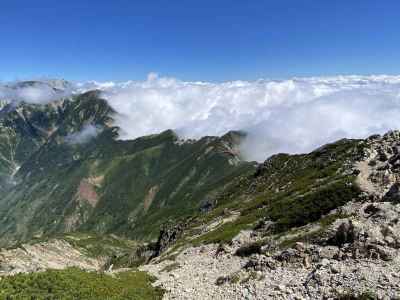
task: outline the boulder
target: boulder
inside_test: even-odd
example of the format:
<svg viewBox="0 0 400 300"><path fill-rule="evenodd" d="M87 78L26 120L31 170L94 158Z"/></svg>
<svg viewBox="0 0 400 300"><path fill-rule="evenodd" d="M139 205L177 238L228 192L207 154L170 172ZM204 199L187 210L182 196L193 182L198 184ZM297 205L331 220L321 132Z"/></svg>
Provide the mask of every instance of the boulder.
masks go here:
<svg viewBox="0 0 400 300"><path fill-rule="evenodd" d="M275 270L278 264L273 258L262 255L254 255L250 257L249 261L245 264L243 268L247 270L259 271L270 270Z"/></svg>
<svg viewBox="0 0 400 300"><path fill-rule="evenodd" d="M325 259L332 259L338 255L339 249L337 246L327 246L325 247L321 247L319 253L320 258Z"/></svg>
<svg viewBox="0 0 400 300"><path fill-rule="evenodd" d="M391 202L400 203L400 184L398 181L391 186L389 190L384 196L382 200L385 201Z"/></svg>
<svg viewBox="0 0 400 300"><path fill-rule="evenodd" d="M340 224L329 241L330 244L336 246L341 247L345 244L349 243L349 244L353 243L356 237L355 229L353 224L351 220L346 220L341 223Z"/></svg>
<svg viewBox="0 0 400 300"><path fill-rule="evenodd" d="M285 250L284 250L276 255L275 256L274 258L279 261L289 263L302 262L303 258L299 251L295 249L289 248Z"/></svg>
<svg viewBox="0 0 400 300"><path fill-rule="evenodd" d="M393 260L395 256L395 252L390 248L378 245L370 245L368 246L369 250L369 258L374 259L381 259L387 261Z"/></svg>
<svg viewBox="0 0 400 300"><path fill-rule="evenodd" d="M304 252L306 249L306 247L304 243L300 242L296 242L294 247L297 251L302 252Z"/></svg>

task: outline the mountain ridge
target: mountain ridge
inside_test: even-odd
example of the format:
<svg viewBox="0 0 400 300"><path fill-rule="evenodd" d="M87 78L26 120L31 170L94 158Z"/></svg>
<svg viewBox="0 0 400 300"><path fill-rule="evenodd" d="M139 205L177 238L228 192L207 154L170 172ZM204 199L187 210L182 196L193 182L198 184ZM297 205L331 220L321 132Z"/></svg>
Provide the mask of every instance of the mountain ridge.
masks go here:
<svg viewBox="0 0 400 300"><path fill-rule="evenodd" d="M74 230L81 226L86 230L106 231L120 222L119 218L123 215L124 223L135 222L136 214L150 214L152 204L158 203L160 209L175 210L167 207L183 196L190 200L180 200L181 209L193 212L205 196L225 177L234 176L234 169L252 169L252 164L243 162L239 156L237 145L243 134L231 132L222 137L205 137L196 141L181 141L171 129L159 134L143 137L130 141L118 140L118 128L112 126L114 112L100 96L100 91L91 91L74 96L72 100L65 99L57 104L35 105L21 104L3 118L3 131L13 127L15 134L24 138L29 137L29 142L34 143L35 147L27 147L21 142L16 141L14 147L30 151L15 162L19 169L3 171L13 178L14 184L0 202L0 219L5 227L1 230L3 237L22 231L23 239L42 234L48 230L52 233ZM100 129L90 140L80 144L70 144L67 137L74 133L79 133L87 125L96 126ZM14 219L18 214L22 216L27 209L35 214L24 221L28 217ZM151 232L142 234L156 236L158 229L155 225ZM126 234L130 229L114 229L121 234ZM132 180L136 181L136 190L131 190L130 185ZM141 195L135 200L128 200L129 196L135 199L135 194ZM109 179L109 176L119 176L118 180ZM52 201L49 195L58 195ZM126 178L124 173L132 173ZM27 135L25 128L31 130ZM158 211L153 211L157 215L161 215ZM157 220L157 227L162 224ZM114 199L107 201L102 198ZM89 217L92 213L97 216ZM42 116L42 109L46 117Z"/></svg>

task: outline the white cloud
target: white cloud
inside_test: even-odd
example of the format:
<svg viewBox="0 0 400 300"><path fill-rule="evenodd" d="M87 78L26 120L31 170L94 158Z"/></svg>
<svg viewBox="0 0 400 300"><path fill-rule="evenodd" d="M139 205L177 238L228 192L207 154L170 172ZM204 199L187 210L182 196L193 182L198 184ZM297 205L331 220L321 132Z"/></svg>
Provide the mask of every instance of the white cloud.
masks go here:
<svg viewBox="0 0 400 300"><path fill-rule="evenodd" d="M301 78L279 81L270 80L246 81L237 81L221 83L199 82L186 82L171 78L160 78L152 72L146 81L138 82L133 81L122 83L116 83L98 86L104 91L103 95L119 114L115 123L122 128L121 139L129 139L174 128L181 136L188 138L198 138L205 135L221 135L230 130L246 130L250 135L242 147L246 158L260 161L277 152L301 153L310 151L323 144L345 137L358 138L400 127L400 76L348 76Z"/></svg>
<svg viewBox="0 0 400 300"><path fill-rule="evenodd" d="M68 135L65 139L67 143L72 144L81 144L85 143L89 141L100 133L101 129L101 128L91 124L88 124L83 127L81 131L74 133Z"/></svg>
<svg viewBox="0 0 400 300"><path fill-rule="evenodd" d="M247 159L262 161L272 154L279 152L300 153L310 151L321 145L344 137L359 138L400 128L400 76L348 76L297 78L279 81L275 80L237 81L219 83L205 82L187 82L172 78L160 77L152 72L145 81L109 82L82 82L69 85L64 83L67 88L57 88L58 93L54 94L53 83L47 85L52 89L44 88L39 91L27 89L14 90L12 95L18 99L33 103L45 103L61 95L82 92L93 89L103 90L103 95L118 114L116 118L116 125L121 127L121 139L130 139L171 129L176 130L184 138L197 138L207 135L221 135L230 130L245 130L250 134L241 147ZM0 85L0 101L4 92L4 85Z"/></svg>
<svg viewBox="0 0 400 300"><path fill-rule="evenodd" d="M33 104L45 104L66 97L70 96L72 92L72 86L70 86L64 81L28 81L24 82L0 83L0 100L10 102L15 104L21 102Z"/></svg>

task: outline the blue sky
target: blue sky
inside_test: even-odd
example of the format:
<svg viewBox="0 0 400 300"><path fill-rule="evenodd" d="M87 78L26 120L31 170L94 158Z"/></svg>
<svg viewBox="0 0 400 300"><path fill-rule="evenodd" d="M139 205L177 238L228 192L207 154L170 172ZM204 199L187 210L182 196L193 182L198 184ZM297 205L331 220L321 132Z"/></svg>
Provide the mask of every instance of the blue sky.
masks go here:
<svg viewBox="0 0 400 300"><path fill-rule="evenodd" d="M180 1L78 0L60 1L48 0L24 1L2 1L0 15L0 80L22 79L41 76L60 77L72 80L111 80L144 79L149 71L186 80L224 81L236 79L279 78L341 74L400 74L400 16L400 1L344 0L325 1L313 0L228 1L222 0Z"/></svg>

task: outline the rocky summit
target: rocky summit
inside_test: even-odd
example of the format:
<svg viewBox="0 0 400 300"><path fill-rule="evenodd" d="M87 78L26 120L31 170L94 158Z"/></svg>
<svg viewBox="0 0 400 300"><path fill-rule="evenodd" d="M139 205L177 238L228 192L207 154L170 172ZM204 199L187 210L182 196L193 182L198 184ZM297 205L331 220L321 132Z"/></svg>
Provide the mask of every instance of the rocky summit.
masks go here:
<svg viewBox="0 0 400 300"><path fill-rule="evenodd" d="M400 132L394 131L357 140L344 139L325 145L307 154L274 154L261 163L245 161L241 153L241 142L246 139L246 132L232 131L222 136L208 136L194 140L182 139L172 130L131 140L120 140L120 129L115 124L116 113L101 96L98 90L70 95L62 93L61 99L44 104L37 104L0 100L0 226L0 299L24 299L28 295L43 299L126 299L400 299ZM75 284L76 288L61 296L57 292Z"/></svg>

